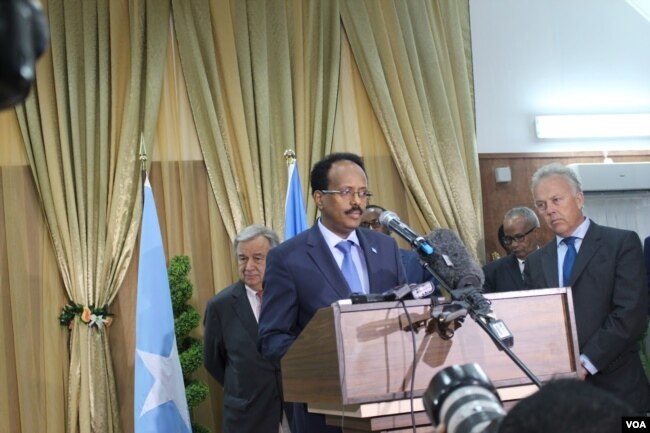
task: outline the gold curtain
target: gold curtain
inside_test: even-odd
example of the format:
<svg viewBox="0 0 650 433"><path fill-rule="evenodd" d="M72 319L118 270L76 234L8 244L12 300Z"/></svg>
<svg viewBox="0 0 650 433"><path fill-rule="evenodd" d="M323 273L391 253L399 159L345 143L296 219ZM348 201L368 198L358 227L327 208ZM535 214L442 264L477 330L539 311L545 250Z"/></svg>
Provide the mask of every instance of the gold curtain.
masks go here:
<svg viewBox="0 0 650 433"><path fill-rule="evenodd" d="M17 110L27 154L40 198L66 293L72 302L86 306L110 305L117 293L131 259L139 227L141 212L138 152L141 132L150 137L156 122L163 69L169 13L169 4L153 0L93 1L81 0L51 0L47 6L51 32L50 55L40 61L37 70L37 84L25 104ZM98 330L74 320L71 330L66 423L68 432L121 432L110 346L105 328Z"/></svg>
<svg viewBox="0 0 650 433"><path fill-rule="evenodd" d="M389 144L392 156L408 192L417 204L427 227L444 226L456 229L470 250L479 258L483 255L482 217L480 179L474 125L469 33L469 6L467 1L440 2L403 0L389 1L368 0L341 2L341 17L373 108Z"/></svg>
<svg viewBox="0 0 650 433"><path fill-rule="evenodd" d="M436 209L435 198L421 203L402 174L402 161L393 157L393 144L373 101L342 26L338 1L254 1L198 0L173 2L173 23L163 19L169 12L165 1L154 4L123 0L105 1L96 21L105 23L96 33L110 32L110 39L96 38L108 55L111 73L84 84L92 70L89 49L78 55L81 44L91 43L94 19L83 22L83 32L65 19L90 6L87 1L73 3L77 9L59 14L51 49L38 65L38 86L24 117L25 142L32 148L41 140L49 162L35 172L41 197L50 177L67 181L52 207L69 206L51 213L60 230L70 231L68 207L85 207L85 225L100 229L96 218L116 206L118 197L134 204L130 215L114 215L114 225L95 238L115 236L119 219L139 220L139 181L134 192L119 184L137 175L138 134L130 122L143 122L151 169L150 174L167 255L188 254L193 267L190 277L196 288L191 302L202 314L208 299L237 278L231 240L240 223L262 222L282 233L287 170L282 155L285 148L295 148L305 188L311 164L330 151L351 151L363 155L375 201L400 213L416 230L429 231L434 217L425 218L426 206ZM67 299L61 264L43 213L15 113L3 111L0 115L0 295L11 302L3 302L0 335L5 350L0 357L0 412L20 415L0 418L0 431L63 433L69 372L67 342L69 331L56 325L56 318ZM111 310L117 316L108 334L122 432L133 430L133 375L137 253L130 252L134 260L126 260L129 238L119 245L106 240L87 278L96 281L104 274L113 279L94 291L85 284L79 302L113 291ZM197 375L210 381L210 398L192 412L195 419L217 432L221 431L221 388L201 368ZM89 146L91 135L107 143L106 164L98 160L97 146ZM88 401L93 397L89 386L105 383L87 376L78 398ZM90 170L82 171L76 154L95 158ZM130 167L121 169L119 161L128 147ZM163 80L160 104L152 103L159 81ZM113 274L98 268L99 261L112 262ZM317 210L308 198L308 219L312 222ZM102 197L97 183L105 178L108 191ZM153 65L163 63L164 76L159 78ZM97 173L93 190L87 177L92 170ZM82 196L67 196L71 184ZM83 262L81 258L67 268L75 271ZM147 21L145 33L140 26L142 13ZM146 51L136 52L138 43L146 44ZM114 423L114 415L107 410L107 422ZM76 82L68 85L71 73L76 73ZM140 110L130 109L139 97ZM202 326L194 334L201 338ZM234 187L227 195L224 187ZM79 209L74 218L82 219Z"/></svg>
<svg viewBox="0 0 650 433"><path fill-rule="evenodd" d="M173 0L173 14L182 66L199 140L215 198L231 238L246 225L254 222L267 224L281 234L284 220L283 207L278 205L284 197L286 185L286 168L282 157L284 149L295 148L302 171L311 166L311 161L320 159L331 147L338 83L340 43L338 1L321 2L238 0L192 1ZM315 215L315 208L311 204L310 213Z"/></svg>
<svg viewBox="0 0 650 433"><path fill-rule="evenodd" d="M2 300L0 308L0 412L0 432L28 432L65 433L65 400L68 360L67 340L68 330L57 325L56 318L61 306L67 302L60 275L23 144L15 110L0 111L1 150L0 155L0 296Z"/></svg>

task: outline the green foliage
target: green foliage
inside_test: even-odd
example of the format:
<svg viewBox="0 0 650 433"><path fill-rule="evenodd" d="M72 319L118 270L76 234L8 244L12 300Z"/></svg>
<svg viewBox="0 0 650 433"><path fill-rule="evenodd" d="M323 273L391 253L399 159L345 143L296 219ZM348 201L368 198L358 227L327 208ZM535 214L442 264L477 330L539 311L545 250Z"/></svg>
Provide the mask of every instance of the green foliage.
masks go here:
<svg viewBox="0 0 650 433"><path fill-rule="evenodd" d="M200 315L194 307L187 305L187 307L178 314L175 313L175 329L177 342L182 342L187 338L191 331L199 325L200 321ZM178 343L179 346L183 344Z"/></svg>
<svg viewBox="0 0 650 433"><path fill-rule="evenodd" d="M169 285L170 283L173 310L175 316L186 307L186 303L191 297L193 289L193 286L191 282L187 277L191 269L191 267L188 256L175 256L171 259L168 271Z"/></svg>
<svg viewBox="0 0 650 433"><path fill-rule="evenodd" d="M203 364L203 342L188 335L200 324L200 315L195 308L186 303L191 299L193 286L188 277L191 267L188 256L174 256L170 262L168 273L174 316L176 338L180 361L185 384L187 403L191 410L207 398L209 391L208 386L204 381L192 379L191 375ZM192 433L211 433L209 429L192 421Z"/></svg>
<svg viewBox="0 0 650 433"><path fill-rule="evenodd" d="M191 339L192 343L179 355L183 376L186 379L202 365L203 357L203 345L202 341L195 339Z"/></svg>
<svg viewBox="0 0 650 433"><path fill-rule="evenodd" d="M193 380L186 385L186 390L187 402L190 409L195 407L207 398L209 391L208 385L205 382L197 380Z"/></svg>
<svg viewBox="0 0 650 433"><path fill-rule="evenodd" d="M195 433L211 433L211 431L207 428L204 426L194 422L193 421L191 425L192 427L192 432Z"/></svg>

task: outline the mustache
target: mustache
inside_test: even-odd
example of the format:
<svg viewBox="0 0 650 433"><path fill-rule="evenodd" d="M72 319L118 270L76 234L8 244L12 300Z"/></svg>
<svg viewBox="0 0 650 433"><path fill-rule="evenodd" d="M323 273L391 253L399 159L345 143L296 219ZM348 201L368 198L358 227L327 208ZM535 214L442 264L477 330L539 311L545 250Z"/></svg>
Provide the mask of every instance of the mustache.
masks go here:
<svg viewBox="0 0 650 433"><path fill-rule="evenodd" d="M354 212L359 212L363 213L363 210L358 206L353 206L353 207L346 211L345 212L346 215L351 213Z"/></svg>

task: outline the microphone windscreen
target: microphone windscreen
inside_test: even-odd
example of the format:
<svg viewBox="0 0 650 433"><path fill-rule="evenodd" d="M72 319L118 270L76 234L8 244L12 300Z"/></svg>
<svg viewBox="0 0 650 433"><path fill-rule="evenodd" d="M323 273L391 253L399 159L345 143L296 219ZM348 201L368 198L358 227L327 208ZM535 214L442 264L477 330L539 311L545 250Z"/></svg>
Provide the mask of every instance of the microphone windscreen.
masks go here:
<svg viewBox="0 0 650 433"><path fill-rule="evenodd" d="M484 274L482 268L476 263L455 231L445 228L439 228L434 230L426 236L426 240L433 246L437 253L426 259L429 264L432 268L452 290L467 287L473 287L482 288L484 280ZM450 260L446 261L444 256Z"/></svg>

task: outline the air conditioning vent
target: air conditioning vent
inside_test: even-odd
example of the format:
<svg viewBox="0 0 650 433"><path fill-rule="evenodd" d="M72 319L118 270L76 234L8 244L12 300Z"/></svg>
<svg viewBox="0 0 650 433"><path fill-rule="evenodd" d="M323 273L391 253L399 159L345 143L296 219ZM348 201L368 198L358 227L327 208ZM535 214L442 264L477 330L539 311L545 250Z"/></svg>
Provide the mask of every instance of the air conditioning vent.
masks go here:
<svg viewBox="0 0 650 433"><path fill-rule="evenodd" d="M650 190L650 162L637 162L633 163L583 163L571 164L568 166L576 172L582 184L583 191L623 191Z"/></svg>

